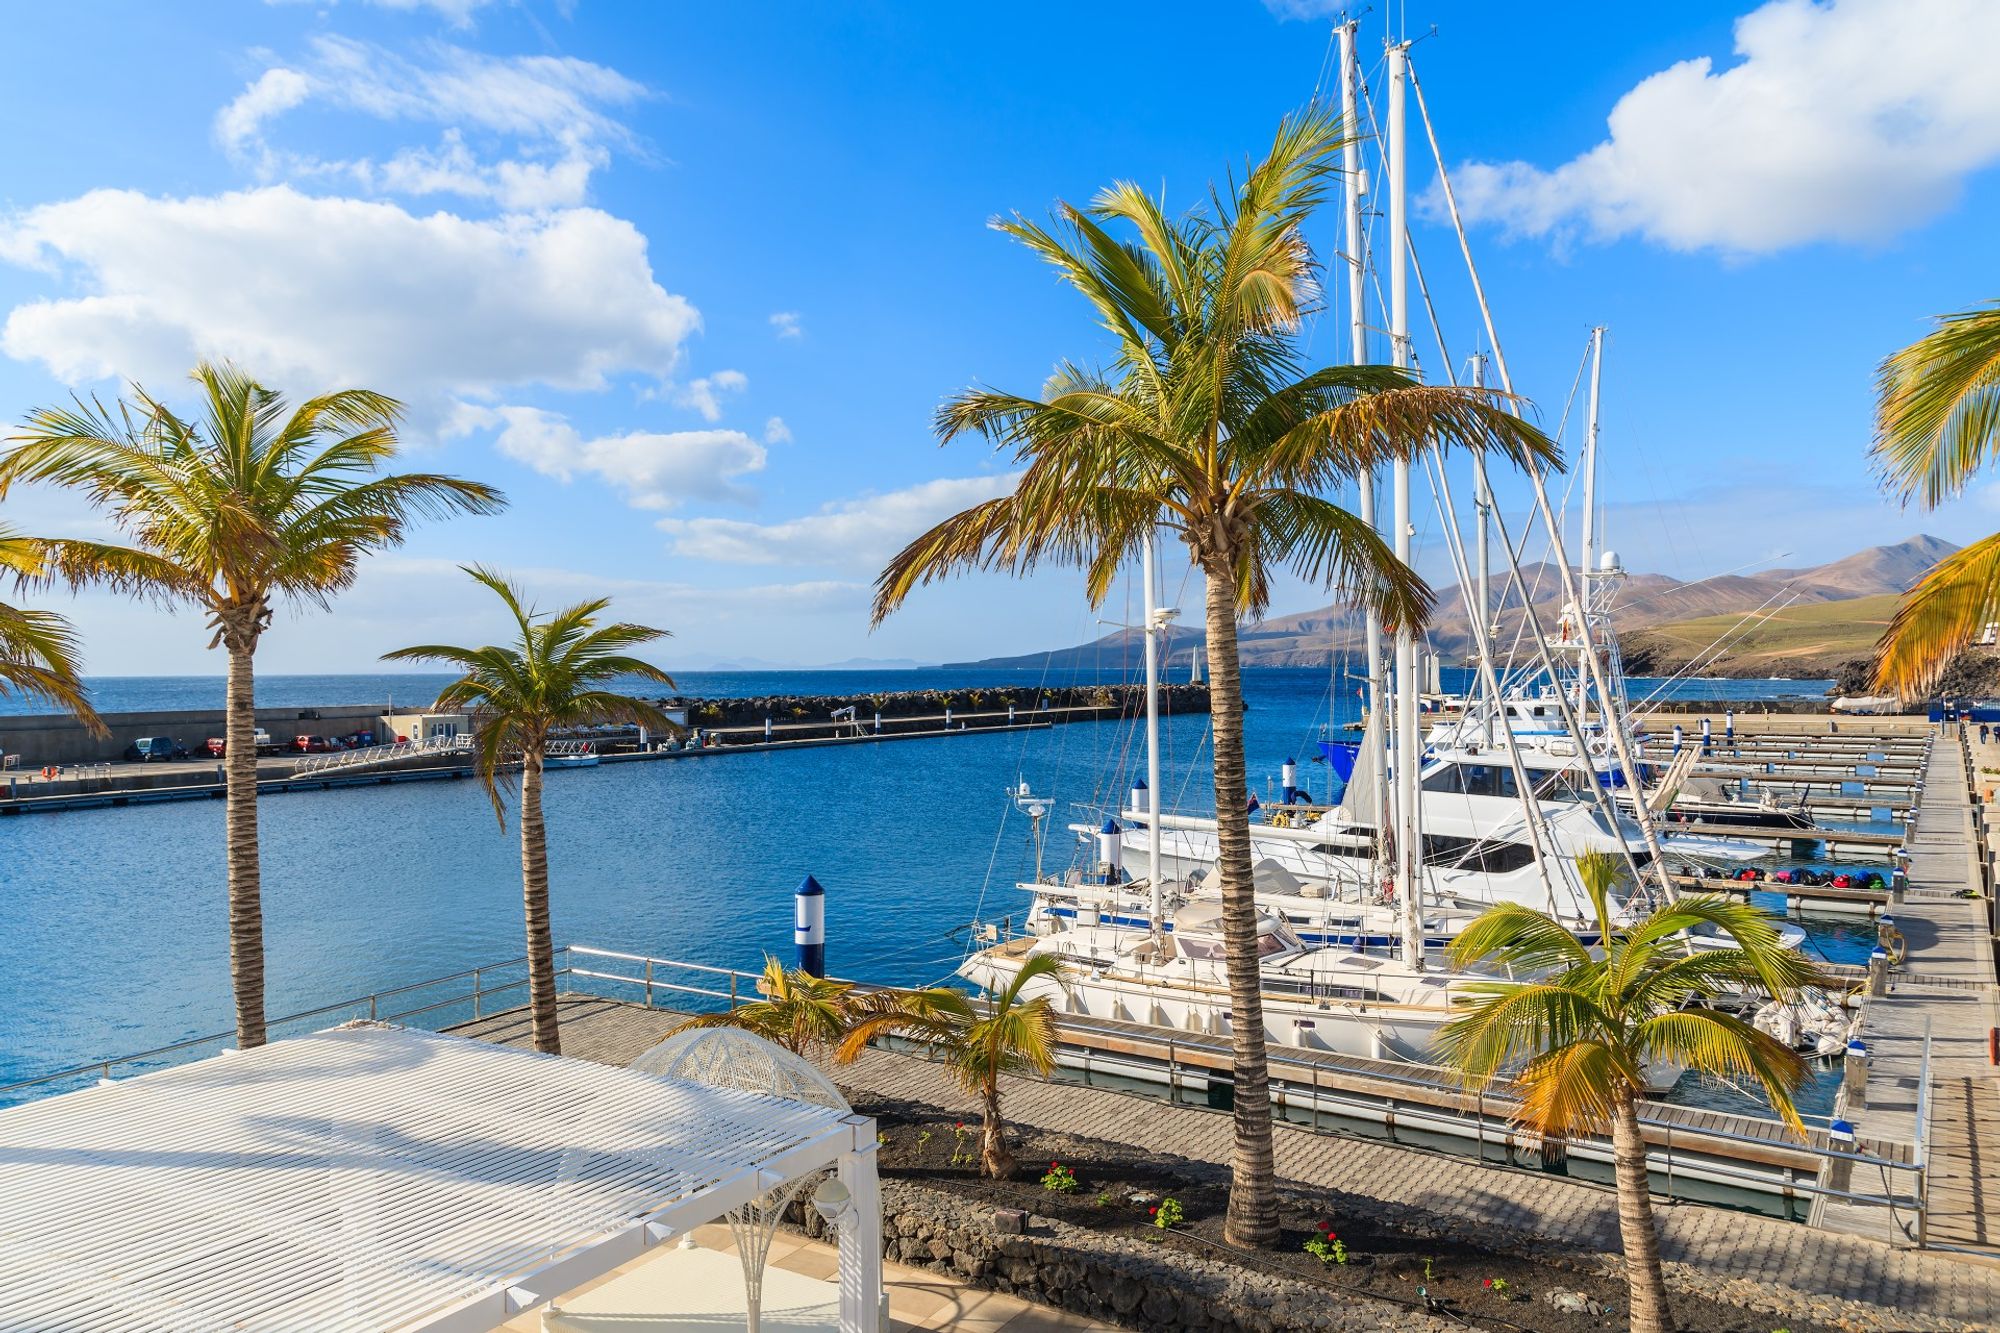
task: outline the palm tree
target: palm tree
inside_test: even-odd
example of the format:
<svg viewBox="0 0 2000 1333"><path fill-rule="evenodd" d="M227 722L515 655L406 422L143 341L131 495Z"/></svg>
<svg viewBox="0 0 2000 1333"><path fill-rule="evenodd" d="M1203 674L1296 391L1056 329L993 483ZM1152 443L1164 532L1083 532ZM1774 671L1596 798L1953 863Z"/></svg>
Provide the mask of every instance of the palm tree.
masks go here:
<svg viewBox="0 0 2000 1333"><path fill-rule="evenodd" d="M10 693L41 700L71 713L96 735L109 735L108 730L89 703L79 677L78 641L70 624L54 613L22 609L0 602L0 698ZM0 570L23 582L33 580L42 573L43 560L34 543L0 525Z"/></svg>
<svg viewBox="0 0 2000 1333"><path fill-rule="evenodd" d="M1204 576L1220 874L1232 1005L1236 1132L1227 1236L1239 1245L1271 1245L1278 1237L1270 1106L1257 960L1237 646L1237 617L1263 613L1278 568L1340 589L1393 622L1418 627L1431 612L1431 592L1368 525L1323 496L1383 463L1437 444L1493 445L1515 460L1554 460L1554 446L1483 391L1428 387L1392 367L1306 367L1297 333L1318 272L1301 227L1322 196L1343 139L1338 122L1309 113L1285 121L1268 156L1208 213L1169 218L1161 204L1130 183L1108 187L1087 210L1063 204L1049 228L1016 217L994 225L1026 245L1083 295L1117 342L1112 369L1102 375L1065 362L1036 399L977 387L947 400L936 421L944 441L972 431L1011 451L1023 469L1012 492L947 519L902 550L877 580L877 624L921 585L956 571L998 567L1025 574L1047 560L1084 567L1090 601L1101 604L1118 572L1158 524L1178 533ZM1137 240L1118 239L1109 227L1129 228Z"/></svg>
<svg viewBox="0 0 2000 1333"><path fill-rule="evenodd" d="M776 1043L797 1055L808 1055L817 1048L834 1046L847 1034L854 1005L853 983L819 977L802 969L787 969L775 958L767 955L758 989L763 998L738 1005L727 1012L696 1016L677 1026L674 1032L700 1028L740 1027Z"/></svg>
<svg viewBox="0 0 2000 1333"><path fill-rule="evenodd" d="M1558 918L1520 904L1499 904L1479 916L1452 943L1448 957L1456 968L1491 961L1537 979L1465 985L1466 1010L1442 1028L1435 1050L1477 1088L1512 1070L1520 1096L1516 1119L1551 1140L1610 1127L1634 1333L1661 1333L1671 1325L1651 1204L1645 1147L1637 1114L1649 1062L1669 1063L1726 1078L1750 1076L1785 1122L1803 1133L1793 1095L1806 1076L1805 1062L1787 1046L1736 1017L1703 1006L1721 990L1756 990L1784 1000L1819 979L1812 963L1782 946L1766 912L1716 895L1683 896L1629 927L1616 926L1609 899L1620 865L1609 853L1591 852L1576 858L1580 878L1593 904L1604 948L1587 950ZM1730 945L1693 952L1682 941L1686 933L1707 926L1730 938Z"/></svg>
<svg viewBox="0 0 2000 1333"><path fill-rule="evenodd" d="M1902 501L1931 509L1957 496L2000 446L2000 301L1942 317L1933 332L1883 361L1877 376L1877 421L1872 456L1885 488ZM1876 686L1910 698L1928 689L1951 658L1977 638L2000 603L2000 533L1969 545L1938 564L1904 597L1877 649Z"/></svg>
<svg viewBox="0 0 2000 1333"><path fill-rule="evenodd" d="M634 678L677 688L666 671L628 654L631 649L667 636L667 631L624 622L599 623L610 599L598 597L543 616L526 603L524 590L488 568L470 565L464 572L499 596L515 623L516 640L505 646L417 645L383 655L386 661L445 663L464 673L438 694L436 709L476 714L476 766L503 830L507 821L499 774L518 763L521 771L519 820L531 1015L535 1049L543 1053L560 1054L549 900L549 874L542 794L545 752L552 735L562 728L609 721L636 724L673 735L679 727L654 705L605 688L621 678Z"/></svg>
<svg viewBox="0 0 2000 1333"><path fill-rule="evenodd" d="M280 600L323 606L354 581L363 555L399 545L415 518L497 512L506 501L493 487L438 474L380 472L397 455L400 403L379 393L354 388L312 398L288 413L286 399L232 366L203 362L192 372L202 406L198 416L184 418L138 386L112 411L95 400L33 411L0 459L0 495L15 483L50 483L79 489L121 529L124 541L34 540L42 580L112 588L166 604L198 607L228 658L225 740L226 832L231 965L239 1047L250 1048L265 1042L263 927L256 796L254 656Z"/></svg>
<svg viewBox="0 0 2000 1333"><path fill-rule="evenodd" d="M1015 1166L1001 1113L1000 1080L1003 1073L1026 1072L1045 1077L1053 1067L1056 1042L1056 1011L1047 992L1023 999L1023 989L1038 978L1051 977L1061 985L1059 961L1052 954L1030 957L1004 989L984 1003L953 987L877 992L862 999L836 1057L843 1062L853 1061L874 1038L895 1033L938 1046L950 1070L967 1092L979 1094L982 1103L981 1174L997 1180L1012 1176Z"/></svg>

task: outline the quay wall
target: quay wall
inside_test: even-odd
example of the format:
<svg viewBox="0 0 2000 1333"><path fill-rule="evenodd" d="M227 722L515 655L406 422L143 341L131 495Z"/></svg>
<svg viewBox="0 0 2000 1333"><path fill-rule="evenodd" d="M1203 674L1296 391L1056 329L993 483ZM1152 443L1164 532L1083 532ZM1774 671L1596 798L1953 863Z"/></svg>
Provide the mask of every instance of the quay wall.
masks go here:
<svg viewBox="0 0 2000 1333"><path fill-rule="evenodd" d="M905 730L918 722L928 730L949 710L955 721L973 729L1006 724L1010 706L1020 721L1097 720L1113 710L1130 713L1143 707L1143 688L1130 685L906 691L871 695L788 695L741 698L671 697L656 701L669 712L685 709L689 722L725 744L760 740L767 719L777 735L796 740L820 738L872 727L878 712L886 730ZM68 714L0 715L0 753L18 757L18 771L117 760L137 738L152 736L173 736L198 757L206 739L223 733L222 709L111 713L102 715L110 737L98 738ZM300 734L340 735L373 728L391 705L383 704L258 708L255 721L281 744ZM1163 705L1169 712L1207 713L1208 688L1184 683L1162 686ZM835 721L834 712L853 707L855 722Z"/></svg>
<svg viewBox="0 0 2000 1333"><path fill-rule="evenodd" d="M107 739L96 736L67 714L0 715L0 752L18 756L21 768L101 762L120 758L127 747L141 737L164 736L176 738L197 754L208 738L223 735L223 710L166 710L101 714L111 733ZM333 705L319 708L277 707L256 709L256 721L277 741L287 742L299 734L336 735L371 729L388 705Z"/></svg>

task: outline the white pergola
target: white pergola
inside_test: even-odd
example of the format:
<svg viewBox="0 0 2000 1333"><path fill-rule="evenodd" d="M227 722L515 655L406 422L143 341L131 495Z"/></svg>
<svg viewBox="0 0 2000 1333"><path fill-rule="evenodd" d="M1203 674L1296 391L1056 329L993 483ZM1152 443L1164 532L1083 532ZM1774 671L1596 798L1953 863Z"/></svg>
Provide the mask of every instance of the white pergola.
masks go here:
<svg viewBox="0 0 2000 1333"><path fill-rule="evenodd" d="M875 1121L834 1107L403 1029L358 1024L0 1110L0 1330L84 1333L114 1330L467 1333L488 1330L645 1252L828 1167L846 1184L854 1207L838 1233L841 1333L876 1333L882 1294Z"/></svg>

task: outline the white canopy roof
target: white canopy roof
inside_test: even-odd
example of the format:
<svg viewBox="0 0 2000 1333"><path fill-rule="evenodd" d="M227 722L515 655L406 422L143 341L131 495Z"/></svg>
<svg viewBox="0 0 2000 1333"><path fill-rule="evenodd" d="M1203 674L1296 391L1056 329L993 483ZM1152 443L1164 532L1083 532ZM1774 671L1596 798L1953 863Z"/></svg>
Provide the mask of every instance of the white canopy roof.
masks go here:
<svg viewBox="0 0 2000 1333"><path fill-rule="evenodd" d="M0 1330L282 1330L487 1329L767 1190L874 1145L873 1121L835 1109L405 1029L354 1025L0 1111Z"/></svg>

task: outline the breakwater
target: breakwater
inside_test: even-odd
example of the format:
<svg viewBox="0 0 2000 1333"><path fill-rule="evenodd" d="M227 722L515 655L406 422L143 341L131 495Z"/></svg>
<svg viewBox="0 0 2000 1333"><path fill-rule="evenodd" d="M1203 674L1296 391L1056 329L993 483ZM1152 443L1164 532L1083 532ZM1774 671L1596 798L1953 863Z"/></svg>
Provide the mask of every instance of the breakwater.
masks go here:
<svg viewBox="0 0 2000 1333"><path fill-rule="evenodd" d="M686 713L689 725L728 744L766 732L800 739L852 735L862 732L897 733L916 727L956 729L1135 715L1145 707L1143 686L1108 683L1070 686L964 688L837 694L779 694L749 697L674 696L658 701L663 707ZM1184 683L1160 686L1162 712L1203 715L1210 710L1208 686Z"/></svg>
<svg viewBox="0 0 2000 1333"><path fill-rule="evenodd" d="M1025 731L1071 722L1117 720L1144 711L1143 687L1113 683L1086 687L901 692L866 695L787 695L710 699L677 696L656 701L668 716L687 726L667 738L634 726L578 728L551 745L551 754L588 752L593 763L664 760L965 735L977 731ZM0 775L0 816L221 797L225 786L218 759L198 753L182 760L152 763L87 760L48 763L18 760ZM371 746L346 752L265 754L258 762L260 792L272 794L470 777L476 770L470 735L453 732L430 743ZM78 736L108 749L123 735L175 735L159 726L160 713L116 727L110 740L95 738L73 719L40 717L0 720L33 724L18 730L51 750L83 748ZM396 720L377 709L350 707L283 711L276 720L290 727L382 726ZM1199 715L1208 711L1206 686L1162 686L1167 714ZM219 712L173 715L196 730L221 728Z"/></svg>

